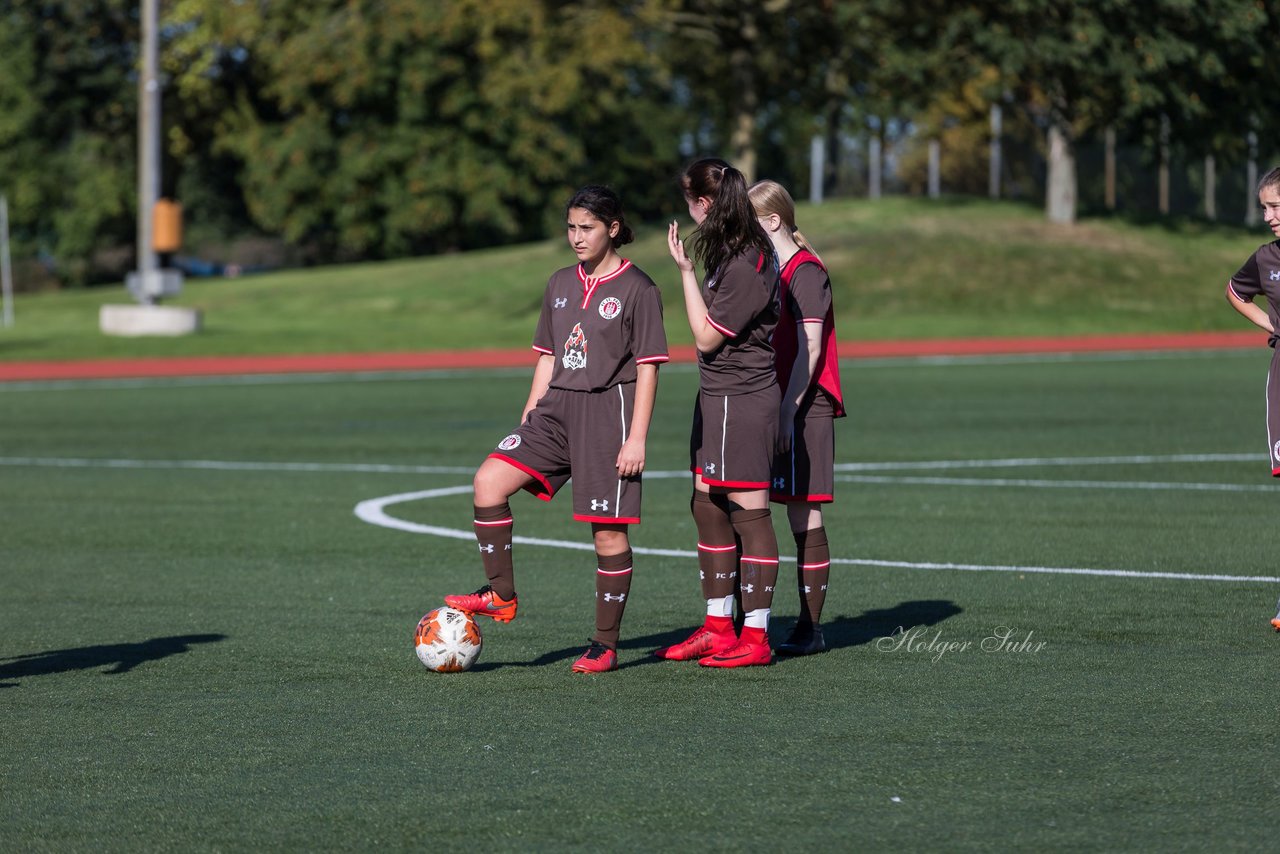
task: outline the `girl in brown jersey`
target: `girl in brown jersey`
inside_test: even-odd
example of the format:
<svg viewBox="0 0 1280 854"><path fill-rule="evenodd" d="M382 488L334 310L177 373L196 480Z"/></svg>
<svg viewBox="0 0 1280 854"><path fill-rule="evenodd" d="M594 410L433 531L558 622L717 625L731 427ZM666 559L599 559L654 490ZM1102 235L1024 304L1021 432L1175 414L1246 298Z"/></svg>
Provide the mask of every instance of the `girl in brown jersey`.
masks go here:
<svg viewBox="0 0 1280 854"><path fill-rule="evenodd" d="M658 365L668 360L659 290L650 278L617 252L633 239L617 195L603 186L581 188L566 205L567 238L580 263L554 272L548 281L532 347L539 355L519 425L496 446L474 476L475 531L488 584L473 594L445 596L446 605L507 623L516 616L517 605L511 547L513 519L508 499L522 488L547 501L572 478L574 520L591 523L597 559L596 586L596 630L585 653L572 665L573 672L594 673L616 670L619 627L630 589L632 557L628 534L629 525L640 523L641 475L645 467L647 435L656 395Z"/></svg>
<svg viewBox="0 0 1280 854"><path fill-rule="evenodd" d="M787 505L789 523L797 548L797 582L801 607L799 619L789 639L775 648L784 655L808 655L827 649L819 623L829 581L830 555L821 506L834 500L834 419L845 415L840 383L830 281L824 265L796 227L794 201L782 185L768 180L755 183L748 191L755 213L773 245L781 272L781 316L773 339L779 385L783 389L777 454L774 465L771 500Z"/></svg>
<svg viewBox="0 0 1280 854"><path fill-rule="evenodd" d="M1268 441L1272 475L1280 478L1280 348L1276 347L1280 322L1280 166L1269 171L1257 184L1258 201L1263 213L1263 220L1277 239L1260 247L1228 281L1225 295L1232 308L1269 335L1269 344L1275 351L1271 359L1266 389L1266 406ZM1270 621L1274 629L1280 632L1280 602L1277 602L1277 615ZM1257 296L1265 296L1267 308L1263 309L1253 302Z"/></svg>
<svg viewBox="0 0 1280 854"><path fill-rule="evenodd" d="M692 164L681 177L688 210L698 227L693 257L687 255L675 221L669 226L669 250L681 274L687 316L698 354L700 384L691 437L691 467L695 476L691 507L698 534L698 554L706 612L704 623L685 640L654 652L667 660L697 660L705 667L734 667L770 664L772 657L767 628L778 568L778 549L769 509L770 472L777 431L780 396L769 342L778 318L778 277L771 244L754 215L743 174L721 159L703 159ZM734 590L741 590L744 621L740 638L733 629ZM700 286L695 270L694 257L702 266L706 277Z"/></svg>

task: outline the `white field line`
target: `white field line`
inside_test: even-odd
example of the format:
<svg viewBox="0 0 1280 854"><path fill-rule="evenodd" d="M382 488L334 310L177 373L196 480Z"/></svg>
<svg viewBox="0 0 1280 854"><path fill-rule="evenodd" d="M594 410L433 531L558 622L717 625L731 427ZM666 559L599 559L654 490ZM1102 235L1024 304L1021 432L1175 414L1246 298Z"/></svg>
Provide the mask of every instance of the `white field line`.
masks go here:
<svg viewBox="0 0 1280 854"><path fill-rule="evenodd" d="M1081 575L1085 576L1243 583L1280 583L1280 577L1154 572L1112 569L894 561L832 557L831 563L893 568L1038 574ZM420 524L399 519L386 512L386 508L396 504L463 494L471 491L471 486L457 486L391 495L361 501L354 509L355 516L367 523L410 533L473 541L475 536L473 531ZM516 536L512 540L517 544L587 551L594 551L592 543ZM696 559L697 551L632 547L636 554ZM783 561L795 561L794 556L780 556Z"/></svg>

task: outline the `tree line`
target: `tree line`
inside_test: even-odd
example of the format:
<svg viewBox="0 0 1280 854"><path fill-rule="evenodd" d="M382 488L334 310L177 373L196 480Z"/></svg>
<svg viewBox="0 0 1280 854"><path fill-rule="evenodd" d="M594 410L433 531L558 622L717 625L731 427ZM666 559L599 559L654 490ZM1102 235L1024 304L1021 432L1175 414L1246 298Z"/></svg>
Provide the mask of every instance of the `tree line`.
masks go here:
<svg viewBox="0 0 1280 854"><path fill-rule="evenodd" d="M1280 0L914 0L168 0L162 6L164 195L182 201L191 227L205 234L272 234L314 262L382 258L473 248L544 236L559 224L563 199L580 183L605 181L620 191L636 217L662 216L679 209L674 177L690 156L711 153L727 156L748 174L782 179L802 197L809 183L810 141L818 136L827 150L825 185L838 190L840 153L850 138L950 139L961 156L949 159L947 186L986 187L989 105L1002 104L1006 133L1020 134L1045 157L1044 189L1049 217L1070 223L1077 208L1075 152L1080 142L1113 128L1125 143L1154 153L1170 140L1193 156L1243 161L1249 134L1276 140L1280 116L1272 107L1280 66L1267 56L1280 29ZM135 217L139 31L138 0L0 0L0 192L7 196L16 251L45 259L63 282L84 283L102 275L104 254L132 246Z"/></svg>

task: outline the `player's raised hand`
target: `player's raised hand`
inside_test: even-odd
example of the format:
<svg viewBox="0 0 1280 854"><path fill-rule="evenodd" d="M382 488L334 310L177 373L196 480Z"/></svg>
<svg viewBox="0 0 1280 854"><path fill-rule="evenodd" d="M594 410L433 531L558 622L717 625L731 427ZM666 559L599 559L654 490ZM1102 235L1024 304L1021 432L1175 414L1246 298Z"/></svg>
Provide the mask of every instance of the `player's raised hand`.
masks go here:
<svg viewBox="0 0 1280 854"><path fill-rule="evenodd" d="M673 220L669 226L668 235L668 245L671 256L681 271L689 272L694 269L693 261L686 254L683 242L679 235L679 226L677 221Z"/></svg>

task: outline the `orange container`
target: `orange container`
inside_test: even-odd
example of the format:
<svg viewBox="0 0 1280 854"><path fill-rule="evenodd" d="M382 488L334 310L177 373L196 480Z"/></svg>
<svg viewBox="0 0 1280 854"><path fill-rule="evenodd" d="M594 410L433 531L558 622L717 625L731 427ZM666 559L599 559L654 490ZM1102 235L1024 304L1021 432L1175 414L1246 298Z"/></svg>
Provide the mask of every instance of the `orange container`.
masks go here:
<svg viewBox="0 0 1280 854"><path fill-rule="evenodd" d="M171 253L178 250L182 243L182 205L172 200L163 198L156 201L153 211L153 225L152 232L153 250L158 253Z"/></svg>

